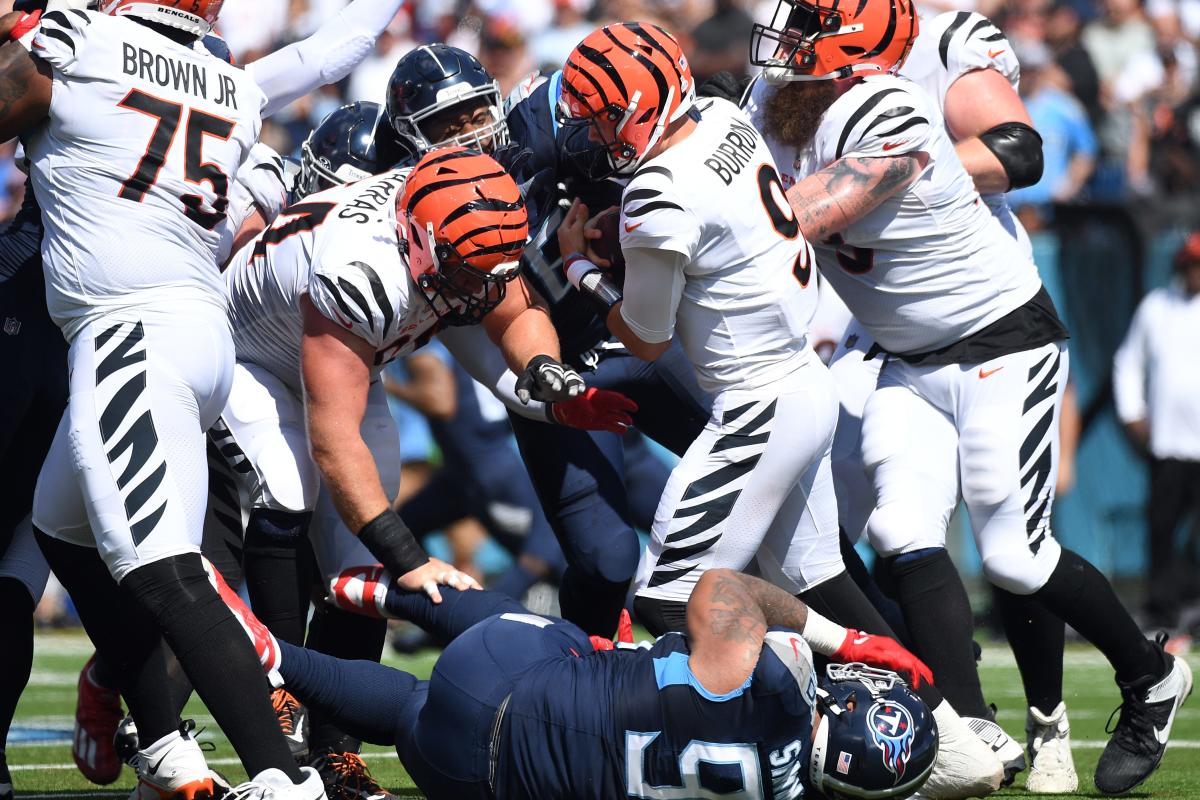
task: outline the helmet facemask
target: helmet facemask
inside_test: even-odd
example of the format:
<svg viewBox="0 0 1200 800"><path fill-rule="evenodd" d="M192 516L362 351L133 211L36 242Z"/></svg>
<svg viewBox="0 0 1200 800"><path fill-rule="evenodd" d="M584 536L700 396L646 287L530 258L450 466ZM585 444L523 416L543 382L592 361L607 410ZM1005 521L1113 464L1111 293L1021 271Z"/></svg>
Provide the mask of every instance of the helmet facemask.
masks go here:
<svg viewBox="0 0 1200 800"><path fill-rule="evenodd" d="M862 30L862 25L843 26L843 17L839 11L828 9L799 0L779 0L771 21L768 25L757 23L753 25L750 49L751 63L762 68L764 77L770 83L780 83L794 81L823 80L849 76L853 69L849 67L826 74L812 74L819 64L815 48L817 40L823 37L856 33Z"/></svg>
<svg viewBox="0 0 1200 800"><path fill-rule="evenodd" d="M505 296L507 283L518 275L519 261L501 262L488 272L473 266L461 256L452 243L438 240L431 222L423 224L400 210L402 220L401 230L406 232L405 246L412 271L422 295L441 322L450 326L478 325L488 313L498 306Z"/></svg>
<svg viewBox="0 0 1200 800"><path fill-rule="evenodd" d="M439 102L413 114L394 116L391 121L398 135L419 157L435 147L462 146L488 154L509 142L509 131L503 112L503 104L498 82L493 81L483 86L470 87L466 84L457 84L444 91L449 93L446 98L439 97ZM438 115L460 107L474 107L480 105L479 100L483 100L487 111L491 117L491 122L474 128L467 132L432 142L422 126Z"/></svg>
<svg viewBox="0 0 1200 800"><path fill-rule="evenodd" d="M670 119L658 109L640 109L641 92L635 91L627 107L610 104L589 115L576 116L578 112L564 95L555 108L557 123L565 128L578 130L575 136L580 136L591 145L586 151L581 148L577 151L567 153L568 157L587 160L592 152L589 172L593 180L600 180L617 175L626 176L636 171L661 139L668 123L682 115L679 111ZM639 128L645 128L653 121L657 111L657 117L643 146L633 144L640 136ZM596 150L607 158L607 170L597 167ZM669 87L664 107L669 108L674 97L675 87ZM613 135L607 136L603 122L613 126Z"/></svg>
<svg viewBox="0 0 1200 800"><path fill-rule="evenodd" d="M333 170L327 159L315 155L308 140L301 145L301 170L296 180L294 195L297 200L307 196L330 188L370 177L370 173L349 164L344 164Z"/></svg>

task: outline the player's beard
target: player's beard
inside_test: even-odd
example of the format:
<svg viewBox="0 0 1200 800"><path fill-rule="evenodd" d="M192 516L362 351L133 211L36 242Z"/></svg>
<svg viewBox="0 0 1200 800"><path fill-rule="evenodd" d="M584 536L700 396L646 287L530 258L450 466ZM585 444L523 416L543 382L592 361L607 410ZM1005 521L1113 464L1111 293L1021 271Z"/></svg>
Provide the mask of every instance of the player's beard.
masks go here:
<svg viewBox="0 0 1200 800"><path fill-rule="evenodd" d="M768 95L763 107L765 134L793 147L804 147L813 139L822 116L837 97L837 88L832 80L790 82L776 86Z"/></svg>

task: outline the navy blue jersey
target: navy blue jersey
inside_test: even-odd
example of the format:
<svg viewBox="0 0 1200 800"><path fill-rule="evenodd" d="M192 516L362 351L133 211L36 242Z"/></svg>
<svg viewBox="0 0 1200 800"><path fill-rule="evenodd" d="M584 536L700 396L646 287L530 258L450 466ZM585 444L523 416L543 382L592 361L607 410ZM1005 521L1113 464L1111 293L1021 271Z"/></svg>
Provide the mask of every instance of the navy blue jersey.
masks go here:
<svg viewBox="0 0 1200 800"><path fill-rule="evenodd" d="M24 200L16 215L3 227L4 245L0 249L0 284L13 283L7 290L14 291L19 284L27 302L45 307L44 283L41 265L41 243L44 231L40 211L29 178L25 182Z"/></svg>
<svg viewBox="0 0 1200 800"><path fill-rule="evenodd" d="M553 170L554 180L540 180L537 196L527 198L531 239L522 259L522 276L547 300L565 360L575 362L577 356L609 338L610 334L591 304L568 284L563 274L556 232L565 214L558 200L579 197L593 214L620 203L624 185L616 180L590 181L576 162L564 155L575 137L586 136L584 129L567 130L557 124L554 114L561 72L556 72L509 112L507 119L511 140L532 151L532 157L517 170L516 180L520 184L543 170ZM558 183L566 186L565 196L557 187Z"/></svg>
<svg viewBox="0 0 1200 800"><path fill-rule="evenodd" d="M690 672L686 637L669 633L647 648L591 653L578 658L546 659L521 676L506 709L495 775L497 800L513 798L689 798L717 796L731 800L792 800L804 796L816 691L810 651L798 635L787 631L772 631L755 670L743 686L720 697L705 690Z"/></svg>

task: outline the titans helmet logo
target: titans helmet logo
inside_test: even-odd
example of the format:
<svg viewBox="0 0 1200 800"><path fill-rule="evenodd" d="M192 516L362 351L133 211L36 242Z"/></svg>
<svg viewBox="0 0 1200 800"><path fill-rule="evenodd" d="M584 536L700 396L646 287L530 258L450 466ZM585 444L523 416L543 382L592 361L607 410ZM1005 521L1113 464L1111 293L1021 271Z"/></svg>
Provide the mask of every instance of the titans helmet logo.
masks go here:
<svg viewBox="0 0 1200 800"><path fill-rule="evenodd" d="M868 711L867 722L874 743L881 751L884 766L899 780L903 777L909 759L914 738L914 724L910 712L903 706L886 700L882 700L875 703Z"/></svg>

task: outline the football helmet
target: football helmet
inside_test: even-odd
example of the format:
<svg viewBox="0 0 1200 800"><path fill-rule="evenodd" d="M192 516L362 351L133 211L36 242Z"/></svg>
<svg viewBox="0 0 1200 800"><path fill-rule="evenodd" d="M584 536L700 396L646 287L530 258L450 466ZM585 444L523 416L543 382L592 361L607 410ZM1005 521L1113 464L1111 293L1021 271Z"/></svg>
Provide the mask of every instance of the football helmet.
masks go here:
<svg viewBox="0 0 1200 800"><path fill-rule="evenodd" d="M509 141L508 128L504 119L502 94L498 83L474 56L456 47L436 43L415 48L400 59L389 80L386 101L387 117L400 140L418 158L436 146L456 145L489 152ZM464 111L482 103L479 120L470 131L433 140L428 131L431 118L461 105Z"/></svg>
<svg viewBox="0 0 1200 800"><path fill-rule="evenodd" d="M491 157L462 147L444 147L428 152L412 170L398 203L398 223L407 254L410 272L420 291L443 323L449 325L476 325L504 298L506 283L516 277L528 230L527 213L523 198L513 178Z"/></svg>
<svg viewBox="0 0 1200 800"><path fill-rule="evenodd" d="M918 35L918 18L914 0L867 0L841 5L838 0L778 0L771 23L753 25L750 48L751 64L764 68L764 78L773 82L834 79L860 74L896 73L904 63Z"/></svg>
<svg viewBox="0 0 1200 800"><path fill-rule="evenodd" d="M822 713L813 741L809 769L810 784L829 800L886 800L909 797L920 788L932 770L938 747L937 727L931 712L894 672L873 668L860 663L828 664L826 678L819 682L817 704Z"/></svg>
<svg viewBox="0 0 1200 800"><path fill-rule="evenodd" d="M99 10L103 13L116 16L132 16L157 24L182 30L199 38L210 32L221 10L223 0L101 0Z"/></svg>
<svg viewBox="0 0 1200 800"><path fill-rule="evenodd" d="M359 101L338 108L325 117L301 145L301 165L294 192L294 201L334 186L359 180L382 172L392 167L404 156L383 116L383 109L378 103Z"/></svg>
<svg viewBox="0 0 1200 800"><path fill-rule="evenodd" d="M663 28L649 23L619 23L604 27L590 34L572 51L562 71L561 88L556 113L559 123L565 126L593 126L592 132L605 148L611 174L629 175L636 170L659 141L668 125L684 116L694 105L695 87L688 62L677 40ZM596 123L602 120L615 127L610 139Z"/></svg>

